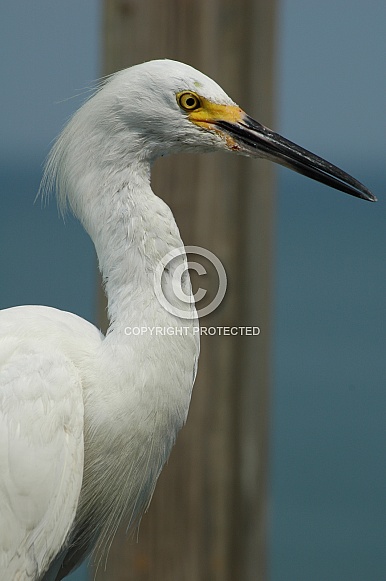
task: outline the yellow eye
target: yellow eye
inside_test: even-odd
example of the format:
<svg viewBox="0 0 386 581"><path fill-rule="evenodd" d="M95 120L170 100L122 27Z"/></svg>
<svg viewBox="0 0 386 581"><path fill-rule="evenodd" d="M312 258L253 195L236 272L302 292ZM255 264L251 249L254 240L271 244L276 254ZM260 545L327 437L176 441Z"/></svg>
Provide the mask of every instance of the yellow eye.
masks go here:
<svg viewBox="0 0 386 581"><path fill-rule="evenodd" d="M177 95L177 101L180 107L187 111L192 111L201 107L201 103L199 97L195 93L189 92L184 92Z"/></svg>

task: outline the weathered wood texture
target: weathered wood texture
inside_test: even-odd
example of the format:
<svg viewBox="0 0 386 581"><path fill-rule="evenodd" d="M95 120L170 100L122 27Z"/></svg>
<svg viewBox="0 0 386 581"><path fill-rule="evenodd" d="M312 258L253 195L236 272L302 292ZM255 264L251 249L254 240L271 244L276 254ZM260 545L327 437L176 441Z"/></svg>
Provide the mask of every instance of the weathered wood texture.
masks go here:
<svg viewBox="0 0 386 581"><path fill-rule="evenodd" d="M270 332L273 188L272 169L268 163L222 154L196 156L180 156L161 160L155 165L152 182L155 191L171 206L186 244L195 244L213 251L225 266L228 276L228 291L222 304L213 314L201 320L202 326L260 326L261 334L257 337L204 336L197 378L187 425L182 431L170 459L161 476L148 513L143 518L138 539L127 538L121 530L111 548L106 571L101 564L95 577L99 581L259 581L266 579L267 508L267 456ZM104 74L109 73L142 61L166 57L187 62L214 78L242 107L265 124L272 124L275 2L262 0L129 0L105 0L104 29ZM101 321L104 308L101 303Z"/></svg>

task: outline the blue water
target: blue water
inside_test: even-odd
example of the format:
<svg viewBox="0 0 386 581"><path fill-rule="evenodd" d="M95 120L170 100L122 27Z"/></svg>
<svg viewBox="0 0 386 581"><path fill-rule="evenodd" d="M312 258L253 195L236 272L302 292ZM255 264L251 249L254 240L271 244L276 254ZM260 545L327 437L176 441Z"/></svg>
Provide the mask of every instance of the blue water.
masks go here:
<svg viewBox="0 0 386 581"><path fill-rule="evenodd" d="M271 480L271 534L270 553L271 581L384 581L386 577L386 380L386 277L385 260L386 238L386 171L382 168L353 168L351 170L381 198L377 204L366 203L327 189L288 172L280 172L277 226L274 347L273 356L274 386L272 397Z"/></svg>
<svg viewBox="0 0 386 581"><path fill-rule="evenodd" d="M43 207L40 199L34 203L41 177L41 160L25 159L18 164L9 164L0 168L0 308L23 304L43 304L74 312L94 322L96 311L95 284L96 270L93 245L77 221L70 215L66 216L65 221L59 217L55 200Z"/></svg>

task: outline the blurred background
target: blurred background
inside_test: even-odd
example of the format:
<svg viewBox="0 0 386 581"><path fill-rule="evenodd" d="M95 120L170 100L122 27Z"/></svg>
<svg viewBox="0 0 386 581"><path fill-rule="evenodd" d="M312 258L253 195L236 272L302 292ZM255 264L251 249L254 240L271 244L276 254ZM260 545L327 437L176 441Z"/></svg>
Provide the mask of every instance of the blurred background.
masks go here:
<svg viewBox="0 0 386 581"><path fill-rule="evenodd" d="M368 186L379 198L378 204L365 203L329 189L285 170L276 169L272 317L268 511L268 580L273 581L384 581L386 577L386 388L386 315L386 274L383 261L386 244L385 182L386 104L386 4L380 0L357 0L349 5L343 0L282 0L277 2L276 31L274 129L346 170ZM71 215L62 223L54 202L42 208L40 201L34 203L42 173L42 164L52 142L69 116L84 100L93 81L102 74L102 5L96 0L58 2L22 0L16 3L2 3L0 25L1 119L0 170L0 308L21 304L45 304L74 312L96 323L97 317L96 262L91 242ZM84 567L71 578L80 581L88 578Z"/></svg>

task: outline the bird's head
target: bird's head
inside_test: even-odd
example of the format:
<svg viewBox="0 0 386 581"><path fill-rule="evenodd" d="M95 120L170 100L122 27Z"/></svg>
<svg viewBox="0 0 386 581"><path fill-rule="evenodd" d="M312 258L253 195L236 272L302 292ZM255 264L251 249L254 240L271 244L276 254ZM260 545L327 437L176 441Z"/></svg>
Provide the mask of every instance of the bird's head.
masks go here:
<svg viewBox="0 0 386 581"><path fill-rule="evenodd" d="M95 183L91 184L91 178L102 174L111 176L113 172L126 172L129 167L144 161L146 168L155 158L180 151L197 152L225 150L252 157L264 157L332 187L357 197L372 201L377 200L360 182L330 163L270 130L246 114L224 91L217 83L197 70L183 63L167 60L156 60L134 66L110 76L93 97L86 102L69 123L55 145L48 161L45 181L49 184L56 182L60 200L69 197L83 184L83 192L95 190ZM74 194L70 204L75 208L79 197Z"/></svg>
<svg viewBox="0 0 386 581"><path fill-rule="evenodd" d="M94 98L110 105L107 115L111 122L110 128L123 138L122 145L127 148L129 140L145 156L153 158L180 151L201 151L226 150L252 157L264 157L332 187L360 198L372 201L376 198L359 182L335 166L267 128L246 114L213 80L191 67L179 62L167 60L155 60L135 66L115 74ZM125 131L127 131L127 141L125 145Z"/></svg>

